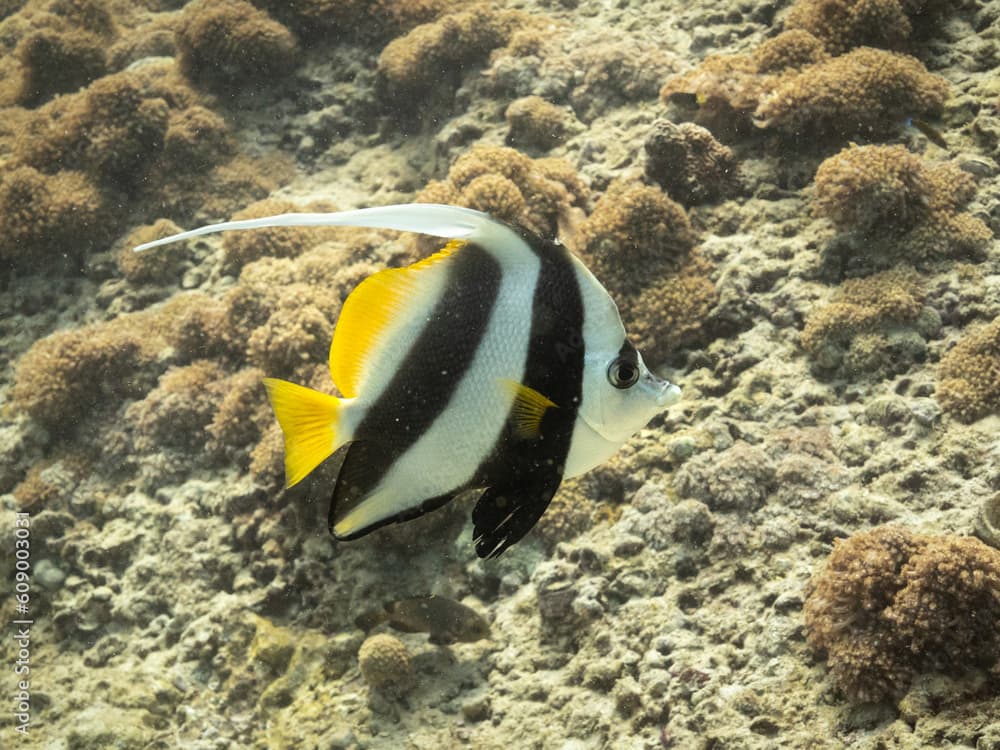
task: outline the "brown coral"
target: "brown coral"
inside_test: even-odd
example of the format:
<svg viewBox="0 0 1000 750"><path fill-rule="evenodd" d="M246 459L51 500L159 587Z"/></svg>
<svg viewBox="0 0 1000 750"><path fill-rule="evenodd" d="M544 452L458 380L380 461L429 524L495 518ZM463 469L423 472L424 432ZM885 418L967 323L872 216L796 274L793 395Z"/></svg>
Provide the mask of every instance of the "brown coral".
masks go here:
<svg viewBox="0 0 1000 750"><path fill-rule="evenodd" d="M193 80L223 87L238 84L255 83L287 74L298 62L298 45L295 36L285 27L271 18L268 14L241 0L198 0L185 7L177 31L180 68Z"/></svg>
<svg viewBox="0 0 1000 750"><path fill-rule="evenodd" d="M359 668L366 683L373 689L385 691L391 694L399 694L412 687L414 674L411 658L407 647L396 637L386 634L377 634L366 639L361 645L358 655Z"/></svg>
<svg viewBox="0 0 1000 750"><path fill-rule="evenodd" d="M383 49L378 61L378 71L384 98L394 101L399 97L410 98L420 97L442 86L442 75L456 77L470 64L485 60L490 51L504 45L516 29L525 23L526 16L517 11L499 11L487 4L476 4L470 7L446 14L429 23L419 25L404 35L393 40Z"/></svg>
<svg viewBox="0 0 1000 750"><path fill-rule="evenodd" d="M107 322L68 331L60 331L36 342L17 363L13 393L13 404L45 427L57 433L67 433L77 428L80 421L88 412L104 406L116 406L123 397L140 395L149 389L152 366L164 342L146 328L147 317L141 314L132 314Z"/></svg>
<svg viewBox="0 0 1000 750"><path fill-rule="evenodd" d="M917 535L899 526L884 526L837 542L824 568L810 582L804 611L810 645L825 652L832 675L851 698L868 701L901 695L920 672L938 670L956 673L968 668L996 666L1000 654L1000 553L973 538Z"/></svg>
<svg viewBox="0 0 1000 750"><path fill-rule="evenodd" d="M509 146L534 148L545 151L554 147L563 141L571 114L564 109L538 96L526 96L511 102L505 113L509 129L506 141Z"/></svg>
<svg viewBox="0 0 1000 750"><path fill-rule="evenodd" d="M154 252L136 253L133 249L136 245L174 234L182 230L173 223L165 219L161 219L152 225L139 228L128 236L118 255L118 267L125 278L134 283L147 283L151 282L166 283L177 280L177 275L186 256L183 246L171 245Z"/></svg>
<svg viewBox="0 0 1000 750"><path fill-rule="evenodd" d="M818 63L780 77L775 86L761 100L754 114L754 123L760 127L777 129L789 134L820 132L844 135L863 134L884 134L897 128L907 116L935 116L942 111L949 88L947 80L928 72L921 62L910 56L866 47L862 47L828 61Z"/></svg>
<svg viewBox="0 0 1000 750"><path fill-rule="evenodd" d="M613 183L597 203L579 233L587 254L593 259L596 274L623 291L666 269L677 268L695 244L696 238L687 215L681 206L669 198L658 188L621 181Z"/></svg>
<svg viewBox="0 0 1000 750"><path fill-rule="evenodd" d="M651 364L659 364L677 347L691 343L703 334L706 316L717 300L717 290L709 278L712 266L692 251L696 238L684 209L657 188L622 181L613 183L597 203L593 212L580 227L579 235L582 253L595 274L608 288L617 303L633 341Z"/></svg>
<svg viewBox="0 0 1000 750"><path fill-rule="evenodd" d="M336 319L340 309L339 300L326 290L301 283L287 285L282 289L278 303L271 312L266 322L254 331L247 344L247 353L249 361L263 370L270 376L289 378L301 367L325 360L329 349Z"/></svg>
<svg viewBox="0 0 1000 750"><path fill-rule="evenodd" d="M589 192L571 165L563 160L551 158L531 159L513 148L476 146L457 158L450 168L446 182L432 182L415 198L419 202L444 202L477 208L508 222L520 225L544 236L556 236L560 221L572 207L586 205Z"/></svg>
<svg viewBox="0 0 1000 750"><path fill-rule="evenodd" d="M107 214L104 202L98 190L81 173L67 171L46 175L31 167L24 166L9 170L0 183L0 260L22 268L51 267L52 261L61 254L76 260L106 235L104 224Z"/></svg>
<svg viewBox="0 0 1000 750"><path fill-rule="evenodd" d="M267 402L262 382L265 372L255 368L246 368L220 382L217 389L223 396L206 430L210 438L208 449L216 454L227 455L235 450L257 443L264 431L273 421L273 416Z"/></svg>
<svg viewBox="0 0 1000 750"><path fill-rule="evenodd" d="M130 405L125 416L136 428L136 446L141 450L153 450L162 446L203 449L207 437L206 430L216 411L223 394L221 388L225 374L217 362L209 360L200 360L189 365L169 368L160 379L158 385L145 398Z"/></svg>
<svg viewBox="0 0 1000 750"><path fill-rule="evenodd" d="M856 237L863 243L866 261L886 265L902 259L912 263L945 257L981 260L992 234L987 226L973 216L957 213L974 195L977 186L972 176L949 163L931 165L901 146L851 146L822 163L817 172L814 208L817 214L829 218L840 231Z"/></svg>
<svg viewBox="0 0 1000 750"><path fill-rule="evenodd" d="M188 171L199 171L225 161L235 153L235 146L226 123L219 115L201 106L193 106L171 113L164 139L163 156L166 162L179 170Z"/></svg>
<svg viewBox="0 0 1000 750"><path fill-rule="evenodd" d="M18 100L29 106L34 106L48 100L57 94L73 92L105 74L107 66L104 41L97 36L84 31L60 31L52 29L40 29L20 40L15 54L22 66L22 77Z"/></svg>
<svg viewBox="0 0 1000 750"><path fill-rule="evenodd" d="M942 357L938 370L940 381L936 391L937 398L945 409L963 421L970 422L988 414L1000 410L1000 318L996 318L991 323L968 332L957 344Z"/></svg>
<svg viewBox="0 0 1000 750"><path fill-rule="evenodd" d="M646 156L646 176L661 185L670 197L686 206L716 201L734 194L739 187L738 166L732 150L718 142L708 130L691 123L675 124L667 120L659 120L654 123L644 145Z"/></svg>
<svg viewBox="0 0 1000 750"><path fill-rule="evenodd" d="M841 54L855 47L866 46L889 48L901 48L910 38L913 33L914 22L933 23L951 3L950 0L796 0L785 18L785 28L803 30L822 40L825 47L831 54Z"/></svg>
<svg viewBox="0 0 1000 750"><path fill-rule="evenodd" d="M791 30L784 32L750 54L710 56L695 69L669 79L661 91L663 100L680 101L692 98L698 105L697 115L717 133L746 131L751 119L757 127L771 129L796 138L809 134L845 137L883 135L897 130L908 116L934 117L941 112L949 91L946 80L931 73L914 57L864 46L832 59L806 31Z"/></svg>
<svg viewBox="0 0 1000 750"><path fill-rule="evenodd" d="M922 360L925 355L925 338L937 330L941 321L932 309L924 306L924 286L919 276L909 269L877 273L867 278L847 280L840 285L829 304L818 309L809 316L800 339L803 346L819 370L833 371L844 366L848 375L870 374L879 377L903 370L913 362Z"/></svg>
<svg viewBox="0 0 1000 750"><path fill-rule="evenodd" d="M168 122L168 106L164 99L146 94L142 80L130 73L120 73L98 79L82 92L55 100L39 110L40 128L19 143L18 155L22 161L46 172L69 169L88 172L100 180L119 186L132 183L151 165L162 149Z"/></svg>
<svg viewBox="0 0 1000 750"><path fill-rule="evenodd" d="M271 227L242 232L228 232L222 237L223 267L230 272L237 270L249 263L265 257L278 258L288 258L298 256L306 250L311 241L316 242L334 233L328 229L313 229L301 227ZM249 206L233 215L233 220L256 218L277 214L301 211L299 206L289 201L270 199L265 199ZM309 209L324 210L327 206L310 206Z"/></svg>

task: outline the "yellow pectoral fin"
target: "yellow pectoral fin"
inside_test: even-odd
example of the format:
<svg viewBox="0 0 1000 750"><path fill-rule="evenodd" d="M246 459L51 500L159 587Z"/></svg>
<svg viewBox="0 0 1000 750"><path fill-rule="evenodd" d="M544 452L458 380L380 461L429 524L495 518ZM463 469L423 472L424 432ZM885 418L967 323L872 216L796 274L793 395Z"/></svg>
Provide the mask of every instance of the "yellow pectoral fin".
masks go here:
<svg viewBox="0 0 1000 750"><path fill-rule="evenodd" d="M517 435L523 438L536 438L540 434L541 422L548 408L559 408L556 404L542 394L526 385L509 379L500 378L501 385L513 396L513 402L511 414Z"/></svg>
<svg viewBox="0 0 1000 750"><path fill-rule="evenodd" d="M286 488L298 483L334 452L344 440L338 438L338 428L339 414L342 403L339 399L309 388L278 379L264 378L264 382L271 404L283 433L285 450Z"/></svg>
<svg viewBox="0 0 1000 750"><path fill-rule="evenodd" d="M392 345L385 340L386 331L392 321L405 314L407 309L426 287L420 283L427 273L438 273L438 264L463 246L464 242L455 240L435 254L404 268L385 269L368 277L355 288L343 305L332 340L329 360L332 379L341 393L350 398L357 396L361 389L366 366L373 363L377 366L379 352Z"/></svg>

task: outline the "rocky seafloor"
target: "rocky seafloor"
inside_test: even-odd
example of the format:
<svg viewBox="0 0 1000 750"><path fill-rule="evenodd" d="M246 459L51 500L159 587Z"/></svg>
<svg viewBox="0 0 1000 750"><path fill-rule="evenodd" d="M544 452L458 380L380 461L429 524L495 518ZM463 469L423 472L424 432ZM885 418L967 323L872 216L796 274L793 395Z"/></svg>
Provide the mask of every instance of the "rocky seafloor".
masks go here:
<svg viewBox="0 0 1000 750"><path fill-rule="evenodd" d="M975 664L929 659L874 695L837 679L806 630L808 585L840 539L891 522L920 535L972 535L1000 502L1000 242L1000 4L983 3L576 2L237 2L0 1L0 472L0 562L15 570L15 512L30 518L30 729L19 735L5 718L3 745L72 750L107 748L543 748L1000 748L996 623L987 623ZM330 389L325 358L339 306L356 283L379 268L425 256L433 246L387 232L282 230L200 240L135 259L127 250L142 240L237 214L379 205L416 199L464 203L563 237L607 285L651 366L683 387L683 400L640 432L607 464L565 485L537 529L495 561L475 557L468 505L456 505L350 543L336 543L325 530L330 471L291 491L282 490L281 445L258 380L270 374ZM400 632L382 688L358 667L364 634L353 619L373 605L430 592L461 600L490 619L489 639L443 646ZM4 706L14 703L15 677L5 666ZM977 612L941 616L957 632ZM11 595L0 606L5 624L18 618Z"/></svg>

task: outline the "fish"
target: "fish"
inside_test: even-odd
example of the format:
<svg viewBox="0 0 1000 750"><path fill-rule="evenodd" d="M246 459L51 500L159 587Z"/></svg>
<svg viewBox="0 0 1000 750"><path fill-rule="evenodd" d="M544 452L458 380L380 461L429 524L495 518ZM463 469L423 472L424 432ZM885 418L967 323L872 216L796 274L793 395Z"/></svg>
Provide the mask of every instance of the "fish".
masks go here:
<svg viewBox="0 0 1000 750"><path fill-rule="evenodd" d="M484 212L442 204L402 204L329 213L293 213L208 225L137 246L136 252L216 232L283 226L351 226L415 232L447 239L444 249L407 267L385 269L364 279L345 300L333 334L329 357L330 373L340 398L280 379L264 378L264 385L284 437L286 487L295 486L336 451L346 451L333 487L328 522L336 540L355 540L385 525L406 521L438 508L460 495L474 494L473 542L479 558L495 558L524 537L541 517L564 478L580 475L610 458L628 438L681 397L679 387L653 374L628 338L614 300L586 266L558 240L495 220Z"/></svg>
<svg viewBox="0 0 1000 750"><path fill-rule="evenodd" d="M430 643L445 645L457 642L472 642L490 637L490 627L488 621L476 611L454 600L439 595L431 595L401 599L358 616L354 623L366 633L384 622L397 631L408 633L428 633Z"/></svg>
<svg viewBox="0 0 1000 750"><path fill-rule="evenodd" d="M934 144L943 149L948 149L948 144L940 130L927 121L915 117L911 117L906 120L905 124L916 129L926 137Z"/></svg>

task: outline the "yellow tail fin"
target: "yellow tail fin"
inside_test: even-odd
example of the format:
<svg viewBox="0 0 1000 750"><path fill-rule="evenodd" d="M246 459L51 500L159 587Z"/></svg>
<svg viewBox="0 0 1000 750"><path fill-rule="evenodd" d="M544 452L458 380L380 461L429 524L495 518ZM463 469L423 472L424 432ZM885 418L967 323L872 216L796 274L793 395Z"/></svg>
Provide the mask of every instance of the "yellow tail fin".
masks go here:
<svg viewBox="0 0 1000 750"><path fill-rule="evenodd" d="M284 436L286 479L286 487L291 487L303 479L340 446L337 435L341 400L334 397L309 388L278 379L264 378L264 382L272 406Z"/></svg>

